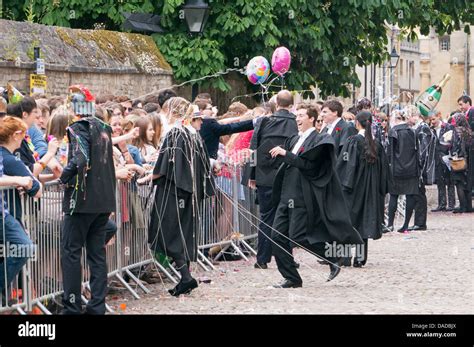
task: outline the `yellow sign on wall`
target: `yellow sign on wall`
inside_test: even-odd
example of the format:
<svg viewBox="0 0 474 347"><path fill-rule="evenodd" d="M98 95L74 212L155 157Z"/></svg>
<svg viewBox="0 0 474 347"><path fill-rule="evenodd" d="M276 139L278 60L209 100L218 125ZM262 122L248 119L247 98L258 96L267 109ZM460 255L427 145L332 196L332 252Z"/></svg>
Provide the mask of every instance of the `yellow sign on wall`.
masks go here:
<svg viewBox="0 0 474 347"><path fill-rule="evenodd" d="M30 75L30 95L34 94L35 93L45 93L47 86L47 78L45 75L31 74Z"/></svg>

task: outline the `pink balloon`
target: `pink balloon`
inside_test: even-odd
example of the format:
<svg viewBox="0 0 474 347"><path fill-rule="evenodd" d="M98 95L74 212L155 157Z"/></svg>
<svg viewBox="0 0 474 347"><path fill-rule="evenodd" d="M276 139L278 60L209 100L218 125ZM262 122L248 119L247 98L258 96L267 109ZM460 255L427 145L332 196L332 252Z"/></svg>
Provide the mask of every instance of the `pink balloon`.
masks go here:
<svg viewBox="0 0 474 347"><path fill-rule="evenodd" d="M272 69L274 73L281 76L288 72L291 62L291 55L289 50L285 47L281 46L281 47L276 48L272 56Z"/></svg>

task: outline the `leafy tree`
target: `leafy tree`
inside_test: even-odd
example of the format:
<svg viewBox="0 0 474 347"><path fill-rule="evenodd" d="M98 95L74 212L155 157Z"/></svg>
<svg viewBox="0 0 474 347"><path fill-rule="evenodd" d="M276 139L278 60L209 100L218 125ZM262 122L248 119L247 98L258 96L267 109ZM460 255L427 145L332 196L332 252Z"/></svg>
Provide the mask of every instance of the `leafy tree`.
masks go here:
<svg viewBox="0 0 474 347"><path fill-rule="evenodd" d="M230 68L244 67L251 57L264 54L269 60L274 49L282 44L292 51L292 68L285 80L289 88L304 89L317 83L323 94L348 95L347 84L361 85L355 73L355 66L384 62L388 57L386 27L390 22L402 28L409 39L416 40L416 33L412 30L418 27L422 34L427 34L432 26L440 35L461 29L469 30L468 24L474 24L474 2L470 0L255 0L208 0L211 11L203 36L190 36L180 11L186 0L118 0L23 0L23 4L18 7L18 0L4 0L4 15L14 19L25 20L27 15L40 23L81 28L93 28L96 23L104 23L107 29L119 30L123 20L121 12L148 12L162 15L162 24L167 33L152 35L159 47L173 68L177 80L190 80ZM228 87L221 78L213 79L213 86L223 90ZM27 10L31 8L35 8L35 16Z"/></svg>

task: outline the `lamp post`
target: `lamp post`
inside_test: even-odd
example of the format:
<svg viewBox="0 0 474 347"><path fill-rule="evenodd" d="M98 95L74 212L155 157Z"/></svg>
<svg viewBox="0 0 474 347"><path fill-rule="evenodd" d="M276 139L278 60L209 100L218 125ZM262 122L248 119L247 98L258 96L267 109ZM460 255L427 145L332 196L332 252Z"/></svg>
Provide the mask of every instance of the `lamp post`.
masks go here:
<svg viewBox="0 0 474 347"><path fill-rule="evenodd" d="M392 50L390 54L390 67L389 65L390 71L390 99L391 101L391 99L393 95L393 70L397 67L398 63L400 57L395 48L396 47L392 47ZM389 112L390 114L391 103L392 102L390 102L389 108Z"/></svg>
<svg viewBox="0 0 474 347"><path fill-rule="evenodd" d="M188 28L189 34L202 34L208 18L209 14L209 5L202 0L188 0L186 4L183 7L184 14ZM197 95L198 91L198 86L195 82L192 85L192 95L191 99L194 100Z"/></svg>

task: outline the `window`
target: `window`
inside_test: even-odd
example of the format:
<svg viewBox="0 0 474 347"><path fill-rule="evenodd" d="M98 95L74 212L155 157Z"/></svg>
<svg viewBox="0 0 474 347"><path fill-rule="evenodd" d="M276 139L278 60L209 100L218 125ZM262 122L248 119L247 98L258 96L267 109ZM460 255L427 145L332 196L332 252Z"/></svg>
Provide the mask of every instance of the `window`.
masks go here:
<svg viewBox="0 0 474 347"><path fill-rule="evenodd" d="M404 75L403 74L403 59L401 59L399 60L400 72L400 76Z"/></svg>
<svg viewBox="0 0 474 347"><path fill-rule="evenodd" d="M442 51L449 51L450 49L450 36L444 36L439 39L439 49Z"/></svg>

